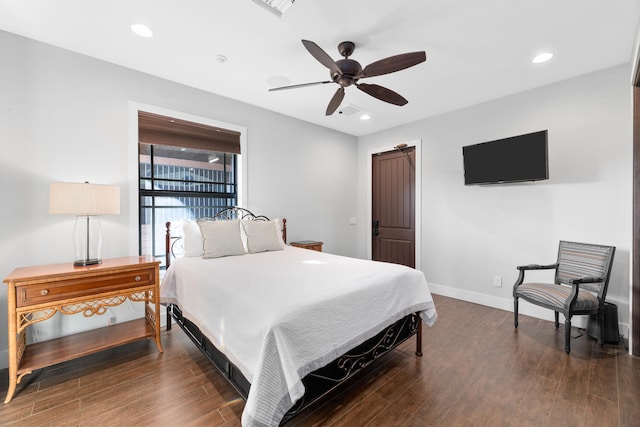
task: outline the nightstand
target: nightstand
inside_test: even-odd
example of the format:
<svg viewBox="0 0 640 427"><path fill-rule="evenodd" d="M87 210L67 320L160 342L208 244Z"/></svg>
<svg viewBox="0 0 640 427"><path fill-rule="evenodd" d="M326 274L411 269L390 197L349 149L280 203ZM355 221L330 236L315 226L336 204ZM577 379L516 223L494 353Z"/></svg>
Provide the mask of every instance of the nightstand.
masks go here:
<svg viewBox="0 0 640 427"><path fill-rule="evenodd" d="M301 241L291 242L290 245L293 246L317 251L322 252L322 248L323 242L318 241L304 240L305 241Z"/></svg>
<svg viewBox="0 0 640 427"><path fill-rule="evenodd" d="M23 377L36 370L140 339L154 339L159 352L163 351L160 339L159 292L159 263L151 257L134 256L104 260L101 264L83 267L74 267L72 263L17 268L3 280L7 285L9 348L9 385L5 403L11 401L17 385ZM85 317L104 314L108 308L122 304L127 300L145 303L143 317L134 320L28 345L27 332L29 326L48 319L57 313L68 315L80 313Z"/></svg>

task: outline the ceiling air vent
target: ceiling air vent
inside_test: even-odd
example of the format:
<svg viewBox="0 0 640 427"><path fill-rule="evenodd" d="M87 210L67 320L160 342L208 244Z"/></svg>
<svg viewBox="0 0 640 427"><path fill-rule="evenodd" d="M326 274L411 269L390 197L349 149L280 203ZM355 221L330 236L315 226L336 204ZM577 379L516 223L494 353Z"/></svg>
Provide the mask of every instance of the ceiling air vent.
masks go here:
<svg viewBox="0 0 640 427"><path fill-rule="evenodd" d="M279 16L282 16L289 8L289 7L295 3L295 0L252 0L255 2L264 6L269 10L273 12Z"/></svg>
<svg viewBox="0 0 640 427"><path fill-rule="evenodd" d="M350 104L338 110L338 113L347 116L349 116L357 113L363 111L363 109L359 107L352 104Z"/></svg>

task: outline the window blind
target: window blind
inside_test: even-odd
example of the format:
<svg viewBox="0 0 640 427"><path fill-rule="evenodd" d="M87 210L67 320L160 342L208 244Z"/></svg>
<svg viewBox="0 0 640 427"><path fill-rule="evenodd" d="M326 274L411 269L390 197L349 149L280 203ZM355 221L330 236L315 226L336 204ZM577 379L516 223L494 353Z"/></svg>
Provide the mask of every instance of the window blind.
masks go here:
<svg viewBox="0 0 640 427"><path fill-rule="evenodd" d="M138 111L138 120L139 142L154 145L165 145L207 150L235 154L240 154L240 132L179 119L142 111Z"/></svg>

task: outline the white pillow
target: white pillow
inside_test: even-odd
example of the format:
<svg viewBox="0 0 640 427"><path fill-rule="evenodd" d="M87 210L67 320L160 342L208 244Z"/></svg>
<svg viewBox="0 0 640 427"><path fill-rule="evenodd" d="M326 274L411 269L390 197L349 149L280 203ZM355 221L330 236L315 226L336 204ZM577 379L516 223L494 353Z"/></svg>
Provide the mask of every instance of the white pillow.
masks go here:
<svg viewBox="0 0 640 427"><path fill-rule="evenodd" d="M242 226L246 235L247 247L247 251L250 253L255 253L267 251L273 251L285 249L281 234L278 229L276 221L242 221Z"/></svg>
<svg viewBox="0 0 640 427"><path fill-rule="evenodd" d="M203 237L199 226L196 221L184 221L182 226L184 257L194 257L203 255Z"/></svg>
<svg viewBox="0 0 640 427"><path fill-rule="evenodd" d="M246 254L241 237L240 220L225 220L223 221L206 221L198 222L204 241L204 248L203 259L216 258L225 256L240 255Z"/></svg>

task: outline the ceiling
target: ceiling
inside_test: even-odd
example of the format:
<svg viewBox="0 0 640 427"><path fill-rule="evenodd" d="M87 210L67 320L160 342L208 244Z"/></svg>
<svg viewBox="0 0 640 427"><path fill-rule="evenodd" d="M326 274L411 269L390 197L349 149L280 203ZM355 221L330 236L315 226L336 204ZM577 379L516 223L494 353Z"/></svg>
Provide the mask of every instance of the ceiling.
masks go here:
<svg viewBox="0 0 640 427"><path fill-rule="evenodd" d="M101 2L81 0L0 0L0 29L67 49L354 135L363 135L631 61L640 10L639 0L316 0L297 0L281 18L253 0L118 0ZM340 59L336 46L342 41L353 41L357 47L351 57L363 66L389 56L412 51L426 50L427 61L411 68L387 75L369 78L362 82L382 85L403 95L410 102L402 107L385 103L349 86L341 108L354 104L372 116L368 121L359 120L359 114L335 114L326 118L325 109L338 86L334 83L269 93L269 82L285 77L293 84L329 80L329 71L312 57L302 45L301 39L313 40L334 59ZM132 23L144 23L154 31L154 38L140 38L128 29ZM553 51L554 57L544 64L532 64L531 59L541 51ZM228 61L219 63L216 55L224 55Z"/></svg>

